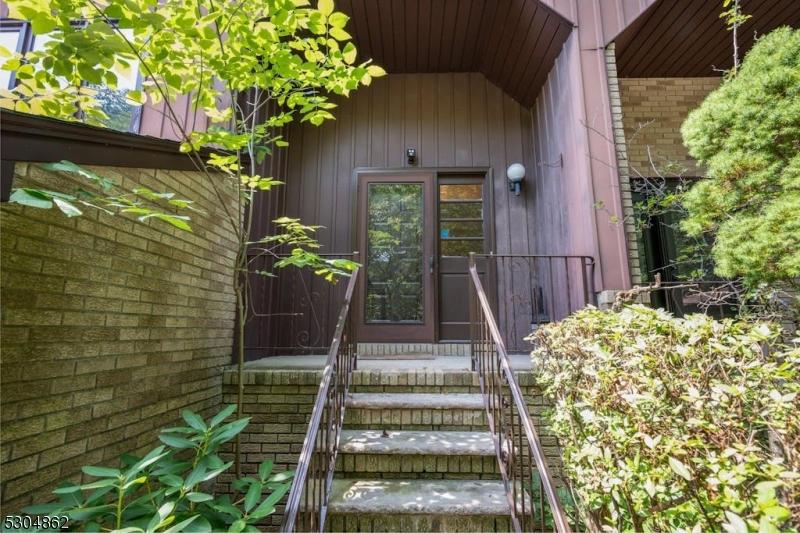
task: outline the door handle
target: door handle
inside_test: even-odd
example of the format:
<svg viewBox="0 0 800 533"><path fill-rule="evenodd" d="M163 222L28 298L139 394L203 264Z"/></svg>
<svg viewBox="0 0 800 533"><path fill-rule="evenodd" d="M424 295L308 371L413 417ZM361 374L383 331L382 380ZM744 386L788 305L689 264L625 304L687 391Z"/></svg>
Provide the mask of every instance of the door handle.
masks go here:
<svg viewBox="0 0 800 533"><path fill-rule="evenodd" d="M433 274L434 272L434 257L435 256L431 255L429 261L430 269L430 273Z"/></svg>

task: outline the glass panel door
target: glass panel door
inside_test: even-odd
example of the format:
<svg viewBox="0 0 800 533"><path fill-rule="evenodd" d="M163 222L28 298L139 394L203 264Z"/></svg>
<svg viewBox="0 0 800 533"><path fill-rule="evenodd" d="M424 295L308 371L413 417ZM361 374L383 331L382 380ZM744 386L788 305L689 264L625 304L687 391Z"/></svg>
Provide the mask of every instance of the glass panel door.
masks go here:
<svg viewBox="0 0 800 533"><path fill-rule="evenodd" d="M364 254L364 266L362 273L360 307L362 319L359 337L361 342L433 342L435 323L433 288L435 284L435 230L433 180L433 174L373 173L359 174L358 229L358 247Z"/></svg>
<svg viewBox="0 0 800 533"><path fill-rule="evenodd" d="M368 188L367 210L366 275L366 323L411 323L420 324L424 322L423 233L424 228L423 187L422 183L369 183Z"/></svg>

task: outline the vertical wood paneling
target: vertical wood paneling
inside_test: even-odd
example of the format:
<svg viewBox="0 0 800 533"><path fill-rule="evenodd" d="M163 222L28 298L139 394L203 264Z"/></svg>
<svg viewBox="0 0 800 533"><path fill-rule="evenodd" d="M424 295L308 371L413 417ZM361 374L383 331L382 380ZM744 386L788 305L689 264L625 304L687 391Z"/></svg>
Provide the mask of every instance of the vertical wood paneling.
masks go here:
<svg viewBox="0 0 800 533"><path fill-rule="evenodd" d="M436 117L438 100L436 99L437 93L436 82L438 78L434 75L425 75L419 77L420 83L420 99L419 103L420 123L420 146L418 152L418 166L423 167L434 167L438 165L437 127Z"/></svg>
<svg viewBox="0 0 800 533"><path fill-rule="evenodd" d="M452 100L454 136L455 166L463 167L475 165L472 155L471 133L472 128L470 123L471 113L466 112L470 107L470 95L469 74L456 74L454 77L453 96Z"/></svg>
<svg viewBox="0 0 800 533"><path fill-rule="evenodd" d="M393 83L389 85L388 105L387 142L386 146L387 154L387 158L385 166L394 168L403 167L406 160L404 141L404 134L405 124L403 120L404 110L404 100L403 96L404 88L404 83Z"/></svg>
<svg viewBox="0 0 800 533"><path fill-rule="evenodd" d="M172 112L168 111L167 102L162 102L157 105L146 105L142 107L142 111L139 134L173 140L181 140L180 127L186 128L190 131L204 131L208 126L208 121L205 115L201 110L191 111L191 97L183 95L178 97L177 101L169 103ZM174 126L170 117L174 115L181 127Z"/></svg>
<svg viewBox="0 0 800 533"><path fill-rule="evenodd" d="M335 172L330 178L335 184L336 190L336 207L334 215L334 223L338 225L343 220L353 220L355 188L349 180L337 178L349 175L354 167L353 163L354 143L354 115L352 103L348 100L334 110L337 118L336 123L336 140L337 144L335 152L336 161ZM353 247L350 234L334 230L332 239L325 251L329 252L340 251L350 251Z"/></svg>
<svg viewBox="0 0 800 533"><path fill-rule="evenodd" d="M437 74L436 92L437 100L436 112L437 118L437 145L438 153L437 166L441 166L446 167L455 166L455 150L454 141L455 135L454 126L453 93L454 91L453 74Z"/></svg>
<svg viewBox="0 0 800 533"><path fill-rule="evenodd" d="M372 91L371 122L372 134L371 143L370 166L387 167L387 147L388 125L387 120L389 101L387 88L387 84L380 84L380 90Z"/></svg>
<svg viewBox="0 0 800 533"><path fill-rule="evenodd" d="M420 80L418 76L405 76L402 78L403 94L404 136L403 149L414 148L417 152L419 159L422 147L421 142L421 137L420 118L422 111L420 104ZM404 166L409 165L405 161Z"/></svg>
<svg viewBox="0 0 800 533"><path fill-rule="evenodd" d="M353 222L356 168L426 169L492 167L494 177L486 186L492 188L495 217L495 253L527 253L533 251L533 237L524 227L526 218L526 198L509 195L505 170L511 162L523 162L529 169L533 165L531 120L530 113L480 74L460 74L417 74L393 75L376 80L371 87L360 89L334 111L338 119L317 128L309 124L293 125L290 134L286 210L294 216L302 215L306 224L324 224L331 229L319 235L326 252L348 252L354 247ZM405 149L410 147L418 149L417 163L411 168L405 160ZM521 228L511 232L512 226Z"/></svg>

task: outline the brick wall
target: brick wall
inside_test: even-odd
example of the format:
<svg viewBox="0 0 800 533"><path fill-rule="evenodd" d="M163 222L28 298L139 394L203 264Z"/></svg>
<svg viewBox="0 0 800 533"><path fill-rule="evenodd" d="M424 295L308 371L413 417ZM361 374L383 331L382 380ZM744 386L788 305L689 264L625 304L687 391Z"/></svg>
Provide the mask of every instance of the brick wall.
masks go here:
<svg viewBox="0 0 800 533"><path fill-rule="evenodd" d="M619 79L622 113L622 119L627 145L627 155L632 177L638 172L645 176L655 176L651 162L659 166L671 162L687 168L686 176L697 176L696 161L688 155L683 145L680 130L680 126L690 111L698 106L707 95L721 84L721 77L708 78L625 78Z"/></svg>
<svg viewBox="0 0 800 533"><path fill-rule="evenodd" d="M623 120L623 107L620 86L616 64L615 43L611 43L606 49L606 68L608 76L609 92L611 104L616 160L618 167L620 190L622 205L622 212L621 223L625 231L631 282L634 286L642 283L641 264L637 234L635 225L628 159L627 143L625 136L625 126Z"/></svg>
<svg viewBox="0 0 800 533"><path fill-rule="evenodd" d="M234 306L228 270L233 256L233 234L221 216L222 208L209 184L199 175L178 171L92 168L96 173L119 181L125 189L144 186L155 191L170 191L196 202L207 214L192 216L193 234L158 221L142 225L126 215L110 216L88 208L82 217L68 218L56 209L42 210L2 204L1 317L2 352L0 411L2 418L2 515L13 514L33 501L42 502L61 479L81 480L80 466L92 464L112 464L122 452L140 452L155 446L159 429L177 422L184 407L207 414L218 409L221 400L222 366L231 363ZM71 191L77 185L69 175L44 171L36 164L16 163L14 186L34 186L54 190Z"/></svg>

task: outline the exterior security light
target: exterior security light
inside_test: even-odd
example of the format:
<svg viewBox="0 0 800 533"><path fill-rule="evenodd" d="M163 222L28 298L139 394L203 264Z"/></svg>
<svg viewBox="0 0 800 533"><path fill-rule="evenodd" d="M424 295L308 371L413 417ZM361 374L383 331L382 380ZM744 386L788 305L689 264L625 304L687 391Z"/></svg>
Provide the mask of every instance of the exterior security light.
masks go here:
<svg viewBox="0 0 800 533"><path fill-rule="evenodd" d="M526 171L524 166L518 163L514 163L507 168L507 176L509 180L509 190L514 191L516 196L520 196L521 187Z"/></svg>
<svg viewBox="0 0 800 533"><path fill-rule="evenodd" d="M413 149L407 149L406 153L408 162L409 165L413 165L415 160L416 155L416 151L412 148Z"/></svg>

